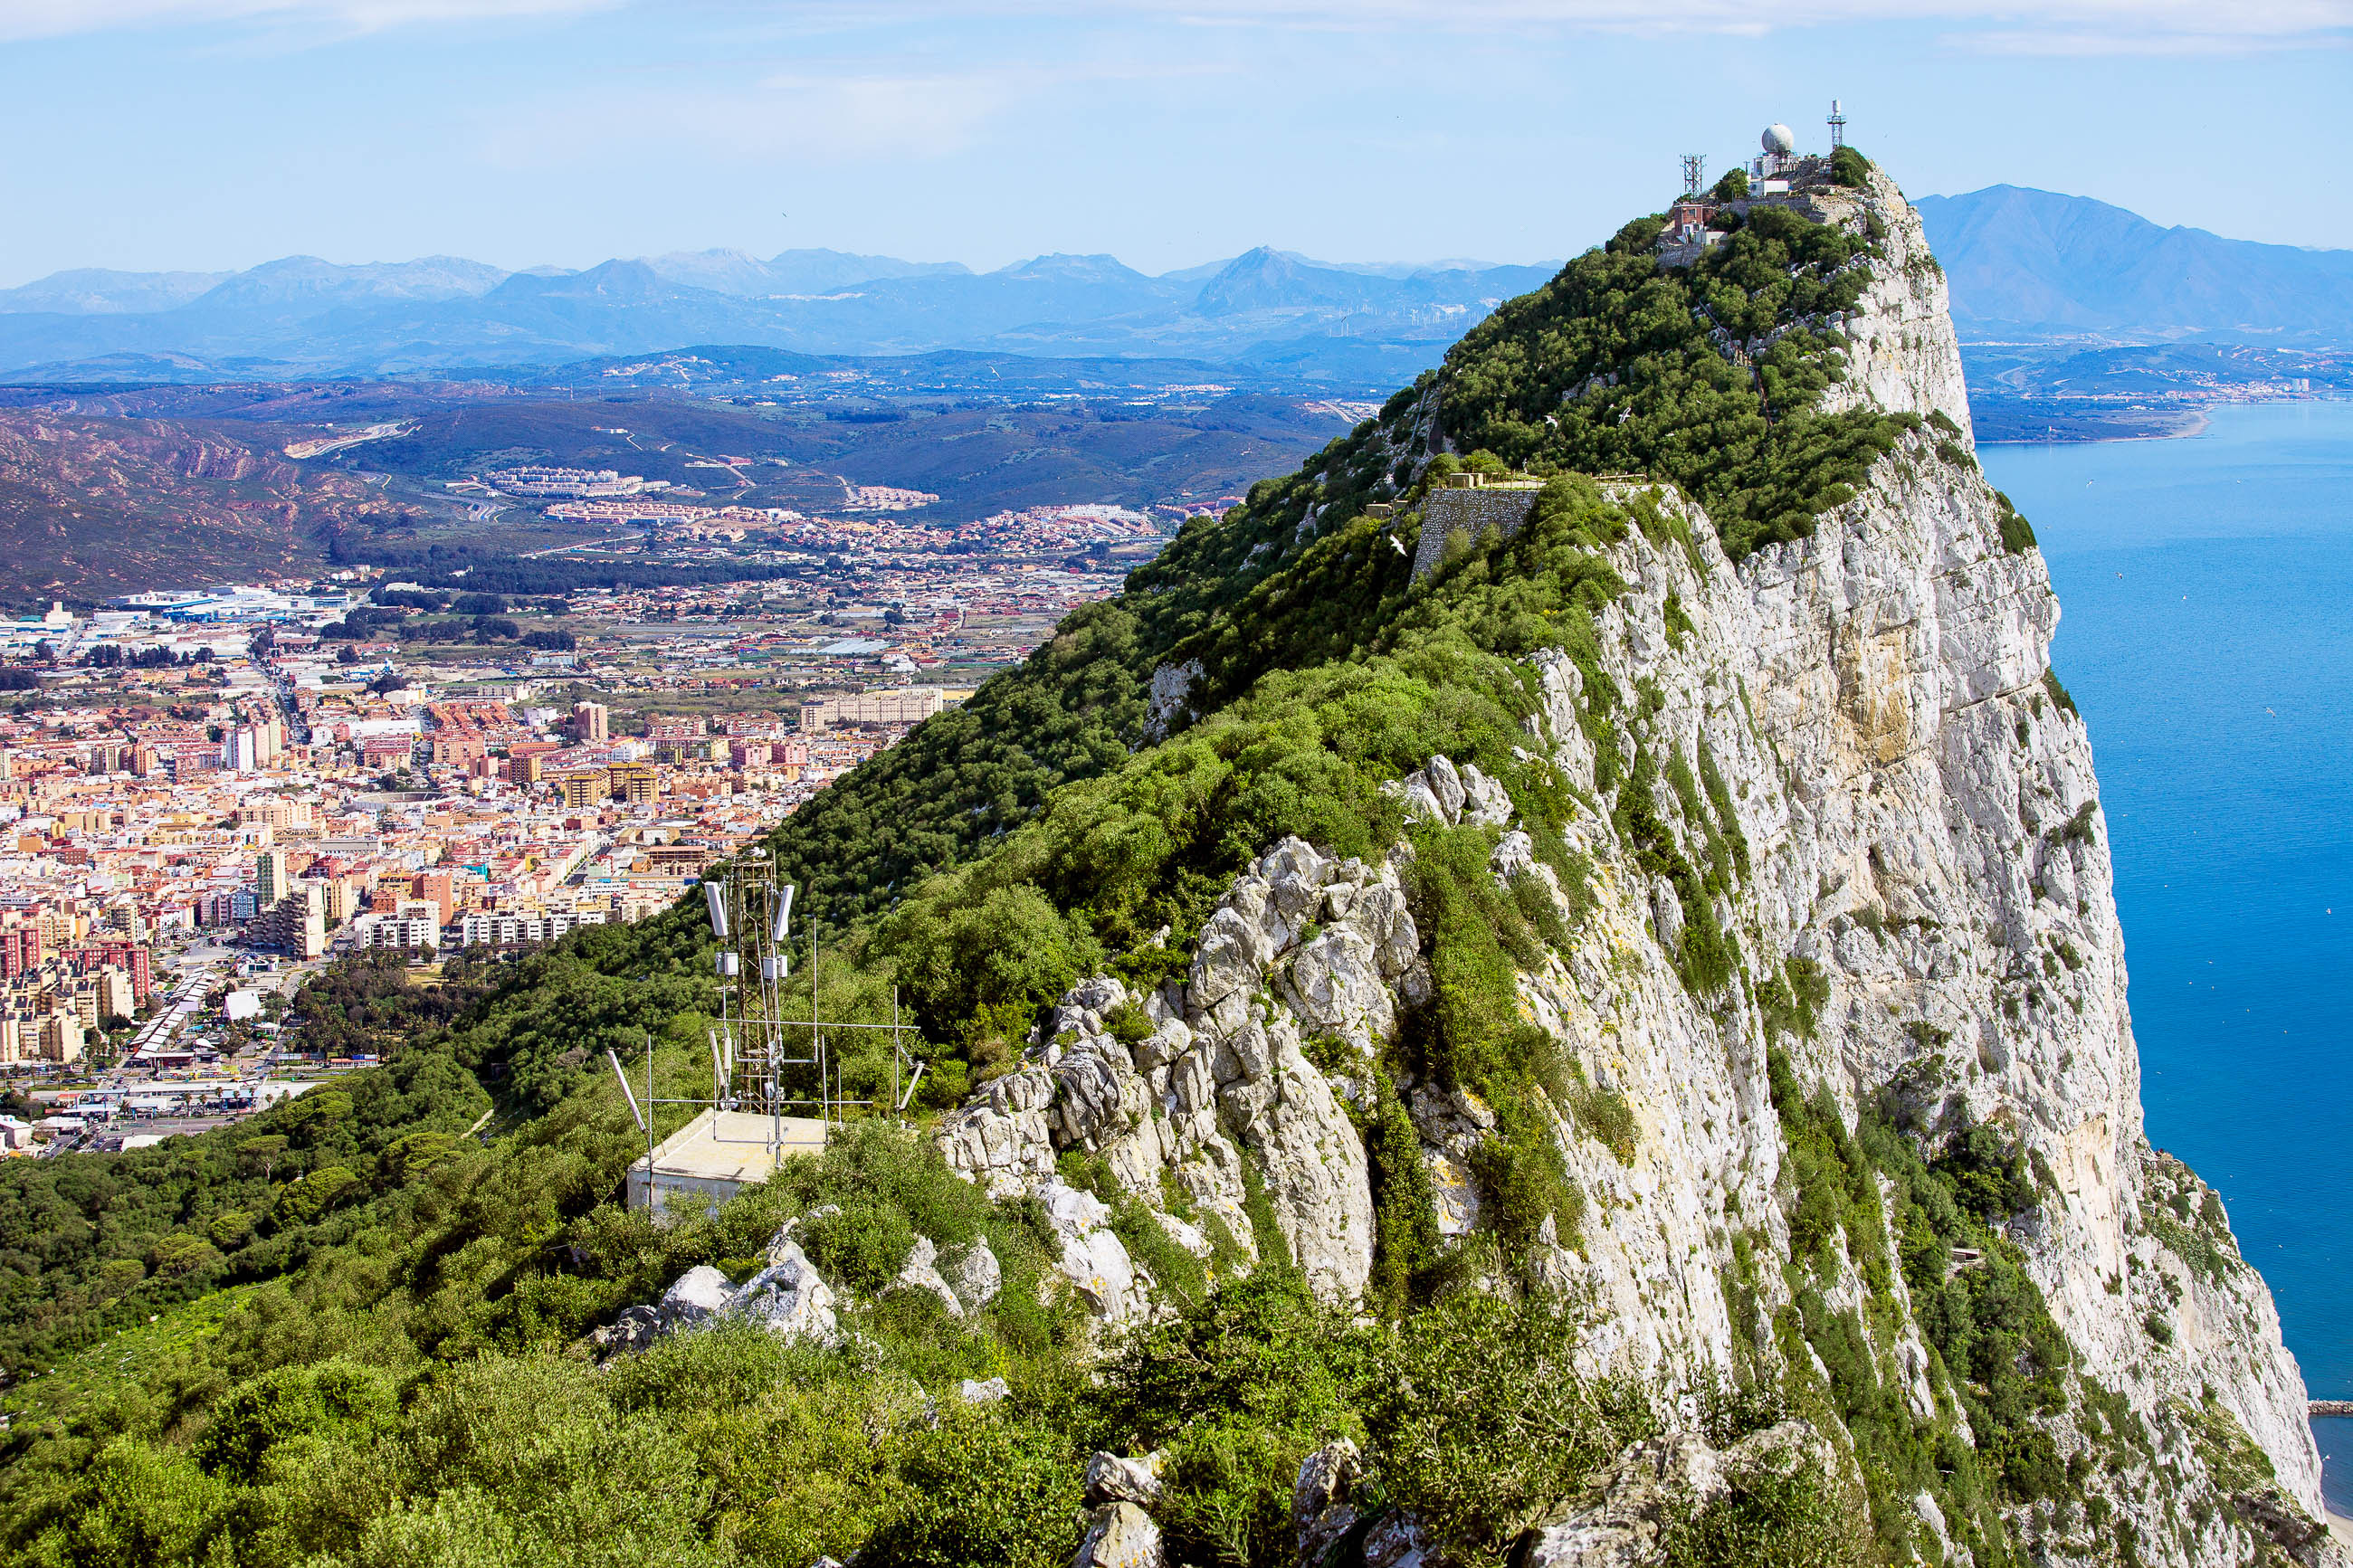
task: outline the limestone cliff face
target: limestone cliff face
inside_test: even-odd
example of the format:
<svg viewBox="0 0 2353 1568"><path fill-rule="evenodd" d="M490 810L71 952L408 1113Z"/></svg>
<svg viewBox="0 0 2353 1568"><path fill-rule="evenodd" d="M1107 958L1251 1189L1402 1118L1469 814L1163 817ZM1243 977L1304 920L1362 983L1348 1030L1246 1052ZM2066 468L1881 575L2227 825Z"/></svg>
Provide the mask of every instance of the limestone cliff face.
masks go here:
<svg viewBox="0 0 2353 1568"><path fill-rule="evenodd" d="M1706 834L1738 828L1748 863L1713 914L1738 949L1743 972L1717 994L1696 994L1673 961L1684 910L1620 838L1577 711L1582 679L1566 654L1536 657L1546 713L1531 736L1588 802L1567 836L1591 862L1592 909L1521 989L1524 1009L1572 1051L1590 1085L1622 1095L1637 1123L1629 1158L1561 1120L1558 1139L1587 1202L1582 1227L1538 1263L1596 1303L1588 1355L1673 1389L1698 1387L1776 1348L1794 1194L1766 1059L1778 1042L1800 1080L1827 1087L1851 1127L1866 1105L1894 1108L1929 1142L1984 1124L2025 1151L2038 1196L2008 1227L2085 1379L2122 1394L2147 1428L2153 1453L2103 1469L2079 1408L2046 1421L2061 1460L2083 1457L2067 1496L2007 1508L2011 1534L2047 1562L2112 1558L2111 1514L2131 1521L2141 1562L2210 1564L2332 1553L2294 1514L2321 1510L2303 1385L2262 1279L2240 1258L2214 1194L2145 1141L2107 835L2086 730L2048 672L2059 608L2039 552L2005 549L2000 506L1969 458L1968 411L1941 276L1900 193L1880 175L1867 189L1812 192L1813 216L1883 234L1869 290L1841 327L1855 346L1829 402L1933 416L1807 538L1730 563L1697 507L1658 490L1658 504L1692 523L1692 547L1630 530L1609 555L1630 589L1599 617L1603 668L1622 691L1650 693L1623 735L1655 758L1708 759L1712 826L1661 780L1652 806L1696 859ZM1253 1184L1312 1278L1336 1296L1363 1289L1375 1247L1364 1144L1346 1110L1367 1101L1371 1052L1428 982L1397 868L1332 862L1295 841L1274 847L1205 929L1187 979L1145 999L1155 1033L1124 1046L1104 1021L1125 995L1072 994L1019 1073L989 1087L944 1132L952 1161L1001 1188L1049 1183L1057 1150L1096 1152L1184 1244L1206 1253L1208 1216L1261 1252L1247 1214ZM1898 1278L1893 1312L1862 1311L1867 1286L1844 1265L1820 1294L1831 1311L1855 1310L1879 1364L1920 1420L1955 1425L1953 1400ZM1492 1119L1477 1102L1402 1083L1450 1235L1478 1222L1466 1157ZM1412 812L1498 827L1497 873L1535 868L1502 790L1440 758L1399 785ZM1810 1032L1770 1030L1757 986L1805 959L1827 988ZM1926 1492L1913 1546L1933 1563L1949 1543Z"/></svg>

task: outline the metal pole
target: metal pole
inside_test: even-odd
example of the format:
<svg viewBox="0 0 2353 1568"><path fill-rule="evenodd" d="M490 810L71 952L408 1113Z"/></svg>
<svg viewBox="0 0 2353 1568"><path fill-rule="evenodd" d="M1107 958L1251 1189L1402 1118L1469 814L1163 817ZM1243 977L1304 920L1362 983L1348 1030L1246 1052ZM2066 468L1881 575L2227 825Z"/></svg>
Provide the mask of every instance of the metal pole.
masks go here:
<svg viewBox="0 0 2353 1568"><path fill-rule="evenodd" d="M652 1110L655 1093L653 1055L650 1034L648 1030L645 1035L645 1046L647 1057L647 1075L645 1131L647 1135L647 1187L649 1214L654 1208L655 1141Z"/></svg>
<svg viewBox="0 0 2353 1568"><path fill-rule="evenodd" d="M811 970L812 994L811 1010L812 1054L818 1081L818 1106L821 1124L829 1124L831 1109L828 1100L826 1079L826 1056L819 1026L819 999L821 940L812 921L812 949Z"/></svg>
<svg viewBox="0 0 2353 1568"><path fill-rule="evenodd" d="M641 1110L628 1083L625 1070L617 1059L617 1054L608 1047L607 1054L629 1107L633 1118L643 1130L647 1124L647 1117Z"/></svg>

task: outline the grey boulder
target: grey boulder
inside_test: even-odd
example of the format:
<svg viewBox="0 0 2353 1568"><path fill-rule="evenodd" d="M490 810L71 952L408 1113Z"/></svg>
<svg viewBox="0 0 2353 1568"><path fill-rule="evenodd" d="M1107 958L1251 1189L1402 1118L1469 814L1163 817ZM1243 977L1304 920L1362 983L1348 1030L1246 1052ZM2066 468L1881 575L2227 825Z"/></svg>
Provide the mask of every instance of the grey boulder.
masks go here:
<svg viewBox="0 0 2353 1568"><path fill-rule="evenodd" d="M706 1265L691 1268L668 1289L656 1310L660 1332L671 1333L709 1322L725 1310L734 1291L723 1272L713 1267Z"/></svg>
<svg viewBox="0 0 2353 1568"><path fill-rule="evenodd" d="M1162 1489L1161 1472L1165 1462L1162 1455L1155 1453L1140 1458L1127 1458L1099 1450L1090 1459L1085 1473L1086 1500L1096 1504L1123 1501L1146 1506L1157 1499Z"/></svg>
<svg viewBox="0 0 2353 1568"><path fill-rule="evenodd" d="M756 1323L786 1341L811 1340L829 1346L840 1340L835 1315L833 1293L796 1243L787 1238L774 1245L770 1256L777 1259L750 1280L726 1305L727 1313Z"/></svg>
<svg viewBox="0 0 2353 1568"><path fill-rule="evenodd" d="M1088 1531L1074 1560L1074 1568L1166 1568L1166 1559L1158 1526L1142 1508L1132 1502L1115 1501L1098 1507L1091 1516Z"/></svg>

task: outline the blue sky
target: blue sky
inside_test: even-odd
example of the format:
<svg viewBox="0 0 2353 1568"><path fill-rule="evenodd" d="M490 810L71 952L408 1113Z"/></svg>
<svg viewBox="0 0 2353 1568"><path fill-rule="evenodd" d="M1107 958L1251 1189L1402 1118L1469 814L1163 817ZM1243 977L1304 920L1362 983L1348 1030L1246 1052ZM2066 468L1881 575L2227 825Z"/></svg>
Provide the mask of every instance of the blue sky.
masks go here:
<svg viewBox="0 0 2353 1568"><path fill-rule="evenodd" d="M2353 201L2344 200L2345 106L2353 95L2353 0L2052 0L2047 5L1800 0L1777 9L1721 0L1015 0L841 4L596 0L0 0L0 286L69 267L229 268L298 252L349 262L455 253L512 268L726 246L760 254L812 245L993 267L1044 251L1107 252L1151 272L1229 256L1261 242L1333 259L1546 258L1574 253L1672 192L1677 153L1705 149L1715 169L1753 150L1759 126L1780 118L1816 148L1831 98L1844 100L1852 138L1918 196L2007 182L2097 196L2155 218L2253 239L2353 247Z"/></svg>

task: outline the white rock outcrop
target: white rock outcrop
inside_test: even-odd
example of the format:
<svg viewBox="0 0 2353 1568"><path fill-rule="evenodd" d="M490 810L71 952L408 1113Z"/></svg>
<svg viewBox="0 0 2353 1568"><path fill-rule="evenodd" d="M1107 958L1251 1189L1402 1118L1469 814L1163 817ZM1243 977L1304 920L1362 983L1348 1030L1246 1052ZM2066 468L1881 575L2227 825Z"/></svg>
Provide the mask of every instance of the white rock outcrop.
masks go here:
<svg viewBox="0 0 2353 1568"><path fill-rule="evenodd" d="M1321 1290L1338 1298L1360 1293L1372 1266L1372 1211L1366 1158L1344 1102L1366 1095L1375 1053L1395 1032L1399 994L1412 994L1420 943L1395 870L1326 857L1294 837L1277 846L1231 888L1203 928L1187 982L1134 997L1117 980L1100 976L1072 990L1039 1026L1039 1040L1016 1071L987 1085L944 1124L938 1136L950 1164L998 1194L1033 1193L1047 1199L1064 1239L1065 1270L1090 1300L1123 1295L1116 1263L1133 1268L1102 1225L1081 1215L1054 1174L1057 1154L1072 1150L1102 1158L1125 1192L1156 1212L1179 1246L1207 1255L1219 1229L1249 1258L1269 1244L1283 1247ZM1247 1159L1281 1234L1260 1237L1251 1220ZM1127 1045L1105 1021L1125 1008L1148 1022L1151 1033ZM1303 1054L1307 1041L1330 1042L1320 1068Z"/></svg>
<svg viewBox="0 0 2353 1568"><path fill-rule="evenodd" d="M1672 1434L1634 1444L1589 1480L1564 1519L1535 1532L1524 1555L1525 1568L1645 1568L1662 1560L1668 1532L1730 1493L1736 1482L1758 1476L1811 1470L1827 1494L1847 1484L1834 1451L1808 1424L1793 1421L1763 1429L1720 1452L1692 1431Z"/></svg>
<svg viewBox="0 0 2353 1568"><path fill-rule="evenodd" d="M985 1236L973 1241L950 1266L949 1281L958 1301L967 1312L984 1308L995 1300L1002 1289L1002 1267Z"/></svg>
<svg viewBox="0 0 2353 1568"><path fill-rule="evenodd" d="M937 1297L950 1319L960 1320L965 1316L965 1302L937 1268L937 1247L930 1238L919 1236L893 1282L894 1286L921 1291Z"/></svg>
<svg viewBox="0 0 2353 1568"><path fill-rule="evenodd" d="M1085 1471L1084 1481L1088 1501L1094 1503L1125 1501L1148 1506L1158 1499L1163 1489L1164 1457L1156 1453L1136 1458L1099 1451L1092 1456Z"/></svg>
<svg viewBox="0 0 2353 1568"><path fill-rule="evenodd" d="M840 1343L834 1293L792 1237L797 1222L789 1222L774 1235L765 1250L767 1265L738 1288L717 1268L703 1264L689 1269L670 1285L656 1306L626 1308L613 1330L602 1331L592 1341L604 1351L641 1350L658 1338L708 1328L729 1320L750 1321L786 1341L809 1340L828 1346Z"/></svg>
<svg viewBox="0 0 2353 1568"><path fill-rule="evenodd" d="M1074 1568L1166 1568L1166 1559L1158 1525L1144 1509L1131 1501L1113 1501L1094 1509L1074 1562Z"/></svg>
<svg viewBox="0 0 2353 1568"><path fill-rule="evenodd" d="M659 1332L670 1333L708 1323L723 1311L733 1292L733 1287L721 1269L706 1265L691 1268L668 1288L656 1310Z"/></svg>

